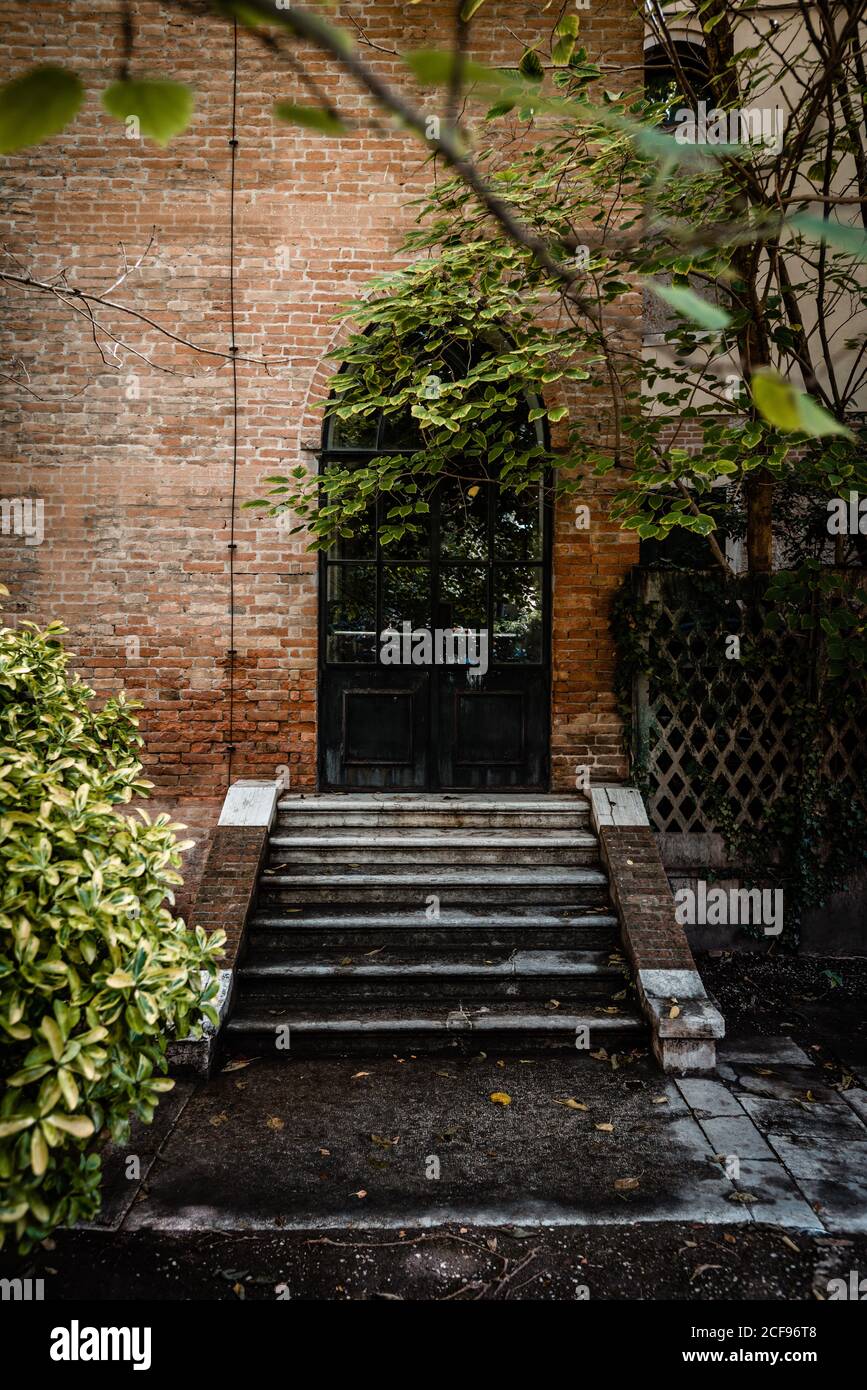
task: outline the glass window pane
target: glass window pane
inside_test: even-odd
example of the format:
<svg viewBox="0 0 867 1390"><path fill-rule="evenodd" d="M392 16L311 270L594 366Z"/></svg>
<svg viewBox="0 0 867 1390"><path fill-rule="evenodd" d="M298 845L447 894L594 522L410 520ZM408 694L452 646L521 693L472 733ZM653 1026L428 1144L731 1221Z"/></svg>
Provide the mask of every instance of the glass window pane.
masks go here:
<svg viewBox="0 0 867 1390"><path fill-rule="evenodd" d="M328 550L328 560L346 560L375 559L375 505L350 521L351 534L339 536Z"/></svg>
<svg viewBox="0 0 867 1390"><path fill-rule="evenodd" d="M487 529L488 486L485 482L461 481L454 479L445 479L440 488L440 553L445 558L484 559L488 554Z"/></svg>
<svg viewBox="0 0 867 1390"><path fill-rule="evenodd" d="M543 491L540 485L536 488L529 488L517 495L508 489L498 489L496 500L494 543L494 559L540 560L543 534Z"/></svg>
<svg viewBox="0 0 867 1390"><path fill-rule="evenodd" d="M401 632L403 622L409 622L412 630L429 629L431 625L430 604L430 570L427 566L385 565L383 571L382 630L390 629Z"/></svg>
<svg viewBox="0 0 867 1390"><path fill-rule="evenodd" d="M332 662L371 662L376 660L376 568L372 565L329 565L327 569L327 661Z"/></svg>
<svg viewBox="0 0 867 1390"><path fill-rule="evenodd" d="M487 629L487 570L485 566L463 565L441 568L439 578L439 601L437 626L459 631L467 628L479 631Z"/></svg>
<svg viewBox="0 0 867 1390"><path fill-rule="evenodd" d="M410 519L414 529L406 532L402 537L382 544L382 556L383 560L414 559L426 560L430 553L431 534L429 514L420 513ZM388 512L395 503L394 497L384 497L382 504L382 516L383 526L389 526Z"/></svg>
<svg viewBox="0 0 867 1390"><path fill-rule="evenodd" d="M395 413L382 415L382 432L379 448L406 448L419 449L422 445L419 423L408 409Z"/></svg>
<svg viewBox="0 0 867 1390"><path fill-rule="evenodd" d="M542 661L542 569L535 566L497 566L494 573L494 662L499 663L537 663Z"/></svg>
<svg viewBox="0 0 867 1390"><path fill-rule="evenodd" d="M342 420L334 416L330 417L327 447L338 448L368 448L372 449L376 447L379 416L377 411L365 416L357 415Z"/></svg>

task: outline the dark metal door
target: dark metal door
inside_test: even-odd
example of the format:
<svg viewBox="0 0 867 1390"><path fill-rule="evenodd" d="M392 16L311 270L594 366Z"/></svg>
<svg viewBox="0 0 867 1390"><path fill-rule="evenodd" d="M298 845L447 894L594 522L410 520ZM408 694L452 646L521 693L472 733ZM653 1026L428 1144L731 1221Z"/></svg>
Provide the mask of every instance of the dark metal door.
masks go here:
<svg viewBox="0 0 867 1390"><path fill-rule="evenodd" d="M435 493L425 533L384 547L378 538L386 507L381 501L357 535L323 556L320 578L320 787L351 789L547 789L549 772L550 638L550 520L542 486L517 496L495 482L445 479Z"/></svg>

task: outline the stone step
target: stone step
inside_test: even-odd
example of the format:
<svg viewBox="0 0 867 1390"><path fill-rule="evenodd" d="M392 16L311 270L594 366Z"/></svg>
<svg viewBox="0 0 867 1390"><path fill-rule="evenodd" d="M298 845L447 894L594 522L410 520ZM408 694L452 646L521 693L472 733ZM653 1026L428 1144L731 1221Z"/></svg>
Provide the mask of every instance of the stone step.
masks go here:
<svg viewBox="0 0 867 1390"><path fill-rule="evenodd" d="M320 797L283 797L278 805L275 827L277 833L298 829L311 834L324 829L372 828L396 829L410 826L422 830L449 829L481 829L544 830L555 833L590 829L589 804L584 797L451 795L429 796L419 794L379 795L333 794Z"/></svg>
<svg viewBox="0 0 867 1390"><path fill-rule="evenodd" d="M293 873L264 872L260 879L258 905L260 909L279 903L307 907L317 904L341 902L352 905L388 904L417 910L428 905L430 897L438 897L440 905L474 907L508 904L526 906L553 903L559 906L566 902L574 912L586 907L608 907L608 880L603 870L587 867L566 868L545 866L501 867L432 867L412 872L398 865L390 872L363 871L321 874L313 865L307 873L298 865Z"/></svg>
<svg viewBox="0 0 867 1390"><path fill-rule="evenodd" d="M304 1011L279 1007L236 1008L224 1032L225 1047L234 1054L282 1056L327 1055L357 1056L414 1052L471 1053L501 1049L522 1054L551 1048L572 1049L586 1041L591 1049L625 1050L647 1041L644 1020L632 1009L611 1016L594 1007L577 1010L546 1009L520 1003L499 1003L492 1007L468 998L457 1008L424 1005L396 1008L371 1005Z"/></svg>
<svg viewBox="0 0 867 1390"><path fill-rule="evenodd" d="M328 832L271 835L269 849L269 869L278 870L282 867L299 866L306 869L325 864L334 872L370 865L384 871L392 865L423 866L430 864L468 865L483 864L513 867L536 864L553 866L594 865L598 863L599 849L596 837L588 833L549 833L538 831L519 834L476 829L421 831L412 827L400 831L375 829L347 834Z"/></svg>
<svg viewBox="0 0 867 1390"><path fill-rule="evenodd" d="M252 950L238 975L240 1008L254 1002L284 1004L366 1001L459 1000L469 994L489 1000L516 998L566 1001L612 1001L612 996L625 990L624 961L615 952L522 950L492 954L480 949L455 951L437 955L408 950L405 943L376 955L357 958L320 953L303 956Z"/></svg>
<svg viewBox="0 0 867 1390"><path fill-rule="evenodd" d="M298 951L334 950L345 956L386 948L391 951L409 943L415 951L427 947L441 952L471 948L486 949L609 949L617 939L617 918L606 912L576 913L572 906L540 909L535 913L504 908L495 913L467 913L444 908L437 919L431 919L418 907L401 911L363 913L356 908L335 908L329 913L316 908L306 913L289 907L271 911L258 911L252 916L247 932L251 949Z"/></svg>

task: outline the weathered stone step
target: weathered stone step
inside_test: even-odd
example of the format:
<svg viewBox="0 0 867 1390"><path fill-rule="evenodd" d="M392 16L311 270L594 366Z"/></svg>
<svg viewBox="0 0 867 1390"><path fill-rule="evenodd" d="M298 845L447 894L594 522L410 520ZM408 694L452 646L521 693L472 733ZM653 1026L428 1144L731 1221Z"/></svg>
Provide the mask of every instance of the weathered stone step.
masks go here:
<svg viewBox="0 0 867 1390"><path fill-rule="evenodd" d="M519 903L523 906L569 902L575 910L584 907L607 906L607 877L601 870L587 867L565 868L548 866L503 868L491 866L442 868L437 866L411 873L396 865L391 873L365 871L321 874L317 872L263 873L259 883L259 908L280 902L302 906L340 902L359 905L386 903L419 909L433 896L443 905L472 907Z"/></svg>
<svg viewBox="0 0 867 1390"><path fill-rule="evenodd" d="M322 797L282 798L278 805L275 829L279 834L294 828L311 833L329 829L413 827L426 830L455 828L490 830L495 829L532 830L544 829L555 833L589 829L589 803L582 797L445 795L436 797L417 795L371 795L336 794Z"/></svg>
<svg viewBox="0 0 867 1390"><path fill-rule="evenodd" d="M284 953L252 953L239 973L239 1005L242 1010L254 1003L302 1004L306 1001L321 1007L332 1000L344 1004L356 1001L458 1001L470 994L488 1001L512 998L557 1000L559 1004L603 1001L607 1003L625 988L622 959L609 952L523 950L491 956L480 950L425 956L399 948L373 959L326 956L291 957Z"/></svg>
<svg viewBox="0 0 867 1390"><path fill-rule="evenodd" d="M598 863L598 841L593 834L573 832L567 834L538 832L520 834L481 830L442 830L431 833L405 827L401 832L376 830L351 834L332 833L271 835L269 849L269 870L298 865L305 870L324 864L337 873L342 865L349 869L370 865L385 871L390 865L417 865L423 868L430 864L468 865L481 864L515 867L534 864L567 867L571 865L594 865Z"/></svg>
<svg viewBox="0 0 867 1390"><path fill-rule="evenodd" d="M351 908L324 913L316 909L306 914L287 907L276 911L258 911L252 918L247 932L251 950L287 950L293 953L322 950L339 951L341 957L383 948L390 951L410 943L414 950L429 948L436 951L464 950L470 947L486 950L537 949L608 949L617 939L617 918L605 912L576 914L572 907L540 909L536 914L501 909L498 913L463 913L445 908L437 919L428 919L423 909L362 913Z"/></svg>
<svg viewBox="0 0 867 1390"><path fill-rule="evenodd" d="M394 1008L377 1006L351 1007L310 1012L279 1007L237 1008L224 1031L225 1042L230 1051L246 1055L256 1053L274 1056L311 1055L372 1055L397 1052L476 1052L500 1047L522 1052L552 1048L575 1049L577 1040L588 1041L590 1048L625 1049L646 1041L646 1027L638 1013L628 1010L611 1016L594 1007L579 1010L546 1009L519 1003L500 1003L493 1007L467 999L457 1008L427 1006Z"/></svg>

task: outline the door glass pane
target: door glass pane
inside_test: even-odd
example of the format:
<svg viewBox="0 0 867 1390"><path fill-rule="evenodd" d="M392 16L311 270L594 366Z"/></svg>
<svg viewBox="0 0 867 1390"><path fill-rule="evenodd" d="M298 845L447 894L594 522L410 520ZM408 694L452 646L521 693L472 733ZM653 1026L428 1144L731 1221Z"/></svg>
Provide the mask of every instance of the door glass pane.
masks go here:
<svg viewBox="0 0 867 1390"><path fill-rule="evenodd" d="M487 570L486 566L462 565L458 566L442 566L439 578L439 598L437 626L458 631L469 628L479 631L487 629Z"/></svg>
<svg viewBox="0 0 867 1390"><path fill-rule="evenodd" d="M497 489L494 537L494 559L542 560L543 512L543 495L541 487L531 488L517 495L508 489Z"/></svg>
<svg viewBox="0 0 867 1390"><path fill-rule="evenodd" d="M536 566L496 566L494 572L494 662L499 663L537 663L542 661L542 569Z"/></svg>
<svg viewBox="0 0 867 1390"><path fill-rule="evenodd" d="M446 479L440 486L440 553L444 558L485 559L488 553L487 528L488 488L484 482L462 481L455 479Z"/></svg>
<svg viewBox="0 0 867 1390"><path fill-rule="evenodd" d="M327 661L332 662L371 662L376 660L376 568L372 565L341 565L329 564L327 571Z"/></svg>
<svg viewBox="0 0 867 1390"><path fill-rule="evenodd" d="M428 566L384 565L383 573L382 625L384 630L388 629L403 632L402 624L407 621L413 630L430 628L430 570Z"/></svg>

